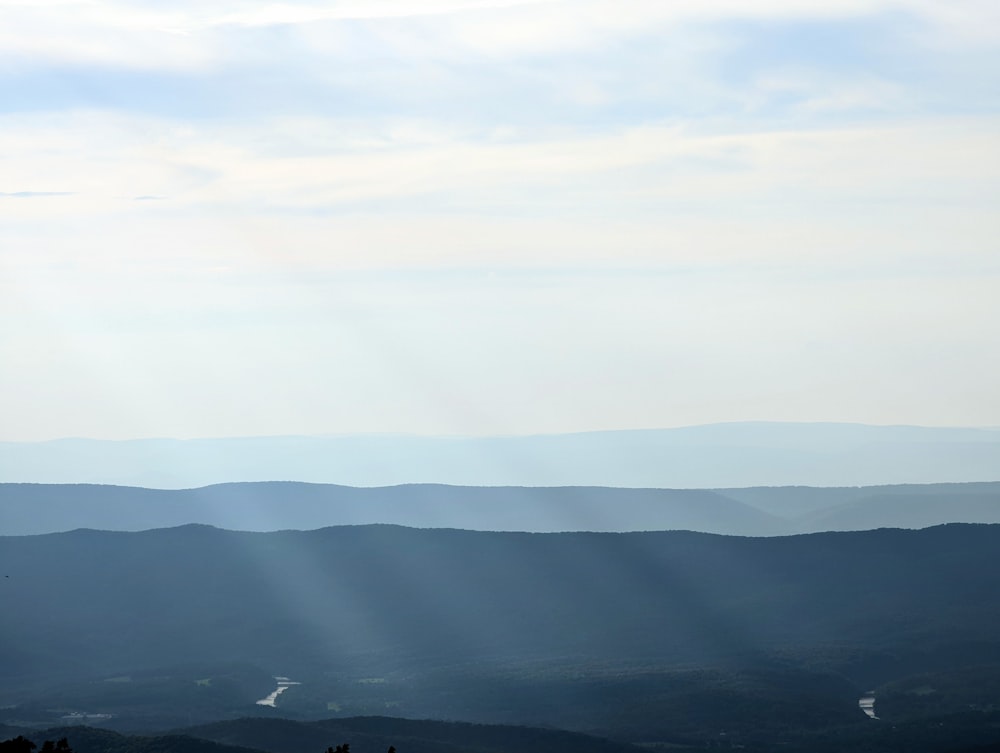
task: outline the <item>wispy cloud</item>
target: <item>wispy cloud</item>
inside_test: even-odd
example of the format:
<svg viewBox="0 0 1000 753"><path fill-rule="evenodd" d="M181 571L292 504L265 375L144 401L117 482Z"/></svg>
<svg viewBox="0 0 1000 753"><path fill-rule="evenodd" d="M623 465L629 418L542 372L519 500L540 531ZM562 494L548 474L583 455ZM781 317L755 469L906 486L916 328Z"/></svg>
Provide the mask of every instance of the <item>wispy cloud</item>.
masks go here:
<svg viewBox="0 0 1000 753"><path fill-rule="evenodd" d="M640 425L726 418L766 418L788 398L788 418L810 419L809 402L854 420L919 422L921 416L980 417L996 425L1000 307L995 197L1000 193L1000 9L985 0L680 0L351 0L343 2L0 0L0 140L4 189L0 208L0 349L16 358L0 364L0 415L58 434L66 416L82 416L73 434L113 413L122 433L164 434L187 420L186 435L240 431L331 431L369 429L481 433L487 425L509 432ZM449 391L480 407L481 425L433 402ZM256 425L245 407L262 393L290 395ZM102 413L118 390L135 399ZM911 385L886 399L878 384ZM70 390L63 375L83 374Z"/></svg>
<svg viewBox="0 0 1000 753"><path fill-rule="evenodd" d="M19 191L15 192L0 192L0 197L13 198L32 198L45 197L66 196L73 195L73 192L34 191Z"/></svg>
<svg viewBox="0 0 1000 753"><path fill-rule="evenodd" d="M584 0L570 4L561 0L423 0L314 3L310 2L174 3L167 9L149 4L74 0L39 2L2 2L6 22L0 32L0 55L17 56L23 61L69 61L152 69L200 70L268 57L270 45L261 45L260 30L275 29L271 42L280 42L280 35L293 40L300 53L347 59L378 50L396 55L436 60L541 55L605 47L638 34L724 22L745 21L791 23L825 22L849 18L912 17L917 23L914 36L938 47L973 42L991 44L997 40L996 24L988 23L998 13L990 4L966 0L945 6L921 0L779 0L749 3L720 0L663 3L656 0ZM919 36L920 29L933 29L933 41Z"/></svg>

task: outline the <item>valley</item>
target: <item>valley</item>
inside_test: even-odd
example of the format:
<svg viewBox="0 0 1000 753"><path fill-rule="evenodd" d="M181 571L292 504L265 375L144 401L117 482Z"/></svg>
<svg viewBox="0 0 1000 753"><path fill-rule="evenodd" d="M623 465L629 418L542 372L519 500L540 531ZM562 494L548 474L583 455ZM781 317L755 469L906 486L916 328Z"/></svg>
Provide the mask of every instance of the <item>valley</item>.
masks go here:
<svg viewBox="0 0 1000 753"><path fill-rule="evenodd" d="M263 533L237 532L197 525L132 533L88 530L0 539L6 603L19 605L0 616L1 719L12 728L55 728L72 712L109 715L86 723L141 736L214 724L314 723L358 718L449 719L468 723L560 729L630 745L700 748L721 737L750 749L834 750L846 740L881 739L872 750L899 750L878 725L916 730L933 722L956 726L972 743L993 742L1000 646L993 627L1000 622L1000 526L954 524L919 530L883 530L750 538L688 532L586 533L503 533L374 525ZM858 703L874 690L879 719L868 719ZM926 751L952 750L913 733ZM227 735L217 741L247 745L250 738Z"/></svg>

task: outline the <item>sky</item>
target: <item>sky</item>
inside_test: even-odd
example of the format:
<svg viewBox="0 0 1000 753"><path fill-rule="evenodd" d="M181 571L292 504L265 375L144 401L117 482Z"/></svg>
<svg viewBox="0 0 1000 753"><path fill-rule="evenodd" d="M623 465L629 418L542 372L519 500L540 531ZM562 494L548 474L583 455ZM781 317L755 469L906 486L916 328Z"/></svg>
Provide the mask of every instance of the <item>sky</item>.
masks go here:
<svg viewBox="0 0 1000 753"><path fill-rule="evenodd" d="M0 0L0 440L384 433L479 436L662 427L744 420L823 421L960 426L1000 426L1000 5L992 0L572 0L331 0L327 2Z"/></svg>

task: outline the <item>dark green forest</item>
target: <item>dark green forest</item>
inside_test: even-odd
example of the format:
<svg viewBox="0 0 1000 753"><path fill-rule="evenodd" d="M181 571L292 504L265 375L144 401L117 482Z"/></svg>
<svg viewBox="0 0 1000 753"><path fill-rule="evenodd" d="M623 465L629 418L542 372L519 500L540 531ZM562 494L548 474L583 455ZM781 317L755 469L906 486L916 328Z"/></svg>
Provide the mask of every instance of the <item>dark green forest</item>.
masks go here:
<svg viewBox="0 0 1000 753"><path fill-rule="evenodd" d="M352 753L471 751L686 749L925 751L935 753L1000 743L1000 553L1000 526L955 524L920 530L891 529L750 539L686 532L529 534L366 526L247 534L197 525L135 533L88 531L0 539L5 608L0 622L0 738L69 739L76 753L107 750L200 750L208 744L293 752L350 743ZM874 690L877 721L862 714L858 698ZM291 681L270 707L257 703L274 691L279 675Z"/></svg>

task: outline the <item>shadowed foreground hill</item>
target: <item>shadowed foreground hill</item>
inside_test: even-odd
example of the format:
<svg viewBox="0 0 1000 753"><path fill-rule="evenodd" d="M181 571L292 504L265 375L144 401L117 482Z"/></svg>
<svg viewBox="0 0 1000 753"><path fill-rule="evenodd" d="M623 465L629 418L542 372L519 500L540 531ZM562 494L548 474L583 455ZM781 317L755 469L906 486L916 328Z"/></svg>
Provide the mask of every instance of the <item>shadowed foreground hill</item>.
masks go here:
<svg viewBox="0 0 1000 753"><path fill-rule="evenodd" d="M361 717L307 722L295 722L287 720L247 719L184 729L184 734L232 745L246 745L260 748L273 753L297 753L304 750L314 750L320 753L333 741L349 742L352 753L383 753L391 745L404 753L485 753L503 751L523 753L637 753L640 749L635 746L581 734L555 730L495 725L486 725L379 717Z"/></svg>
<svg viewBox="0 0 1000 753"><path fill-rule="evenodd" d="M260 749L252 746L242 747L227 745L189 735L176 734L152 737L142 736L127 736L111 731L82 726L49 729L41 732L33 730L16 730L17 734L25 737L37 745L37 750L41 752L43 741L67 738L73 753L259 753ZM0 729L0 740L10 739L13 732L11 728L7 733Z"/></svg>
<svg viewBox="0 0 1000 753"><path fill-rule="evenodd" d="M124 735L112 731L76 726L42 731L16 730L41 746L41 740L68 738L74 753L260 753L321 753L334 745L349 742L351 753L384 753L391 745L402 753L636 753L641 749L634 746L570 732L519 727L421 721L376 717L311 722L296 722L288 720L245 719L184 729L176 733L157 735Z"/></svg>
<svg viewBox="0 0 1000 753"><path fill-rule="evenodd" d="M841 753L846 750L863 750L872 753L987 753L998 750L998 732L989 730L1000 721L1000 713L987 714L978 724L968 713L894 725L859 723L790 735L776 744L721 733L706 741L659 742L634 745L566 731L515 726L489 725L413 720L385 717L363 717L304 722L282 719L241 719L187 728L168 734L130 735L80 726L49 729L41 731L0 727L0 741L20 734L34 741L68 738L75 753L267 753L320 753L333 747L329 741L338 740L349 744L351 753L383 753L391 747L402 753L637 753L642 750L670 750L682 753L708 749L739 749L754 753L766 753L778 749L794 753Z"/></svg>

